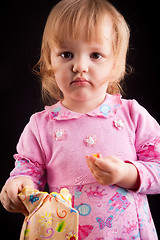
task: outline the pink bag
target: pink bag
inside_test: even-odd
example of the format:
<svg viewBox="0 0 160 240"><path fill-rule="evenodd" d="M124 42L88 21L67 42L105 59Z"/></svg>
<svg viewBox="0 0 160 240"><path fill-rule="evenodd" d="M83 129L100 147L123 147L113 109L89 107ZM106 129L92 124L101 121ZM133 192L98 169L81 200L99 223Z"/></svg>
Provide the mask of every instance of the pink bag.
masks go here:
<svg viewBox="0 0 160 240"><path fill-rule="evenodd" d="M29 187L25 187L19 195L19 197L26 207L29 213L29 214L25 219L21 231L20 240L40 240L44 239L55 240L74 240L78 239L78 211L71 207L71 195L67 189L63 188L60 192L60 194L54 192L50 194L33 189Z"/></svg>

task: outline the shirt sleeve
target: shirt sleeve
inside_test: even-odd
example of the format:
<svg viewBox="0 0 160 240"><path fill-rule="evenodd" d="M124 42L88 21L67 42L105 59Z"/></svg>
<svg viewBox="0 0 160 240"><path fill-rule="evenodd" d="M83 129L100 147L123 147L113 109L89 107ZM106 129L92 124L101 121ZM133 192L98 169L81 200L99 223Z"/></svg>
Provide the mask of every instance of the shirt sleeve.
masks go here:
<svg viewBox="0 0 160 240"><path fill-rule="evenodd" d="M36 188L43 191L46 181L45 160L46 158L44 150L42 145L37 123L36 120L36 114L34 114L30 119L29 123L26 126L19 140L17 147L17 151L18 153L14 155L15 160L15 167L10 174L10 179L20 176L26 176L31 178L34 183Z"/></svg>
<svg viewBox="0 0 160 240"><path fill-rule="evenodd" d="M132 161L132 162L136 167L138 171L140 179L140 184L139 188L137 192L139 193L150 194L159 194L160 192L160 127L159 125L153 117L141 106L134 100L133 99L132 104L132 105L130 110L131 116L135 129L135 145L137 156L137 161Z"/></svg>

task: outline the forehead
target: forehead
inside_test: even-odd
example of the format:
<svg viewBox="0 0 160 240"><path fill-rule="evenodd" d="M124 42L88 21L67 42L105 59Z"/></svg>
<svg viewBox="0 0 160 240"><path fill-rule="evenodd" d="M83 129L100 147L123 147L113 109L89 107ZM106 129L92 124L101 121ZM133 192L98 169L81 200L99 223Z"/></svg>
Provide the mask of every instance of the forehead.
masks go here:
<svg viewBox="0 0 160 240"><path fill-rule="evenodd" d="M102 40L104 39L109 40L109 41L113 39L113 23L111 19L108 15L106 15L100 25L98 29L99 32L100 30L99 34L98 32L96 33L100 35L99 36Z"/></svg>
<svg viewBox="0 0 160 240"><path fill-rule="evenodd" d="M101 17L101 21L97 22L89 22L85 23L85 21L83 21L77 25L73 26L73 27L65 25L65 26L60 26L58 35L56 38L56 45L63 45L61 44L68 41L70 42L71 41L80 39L87 42L91 43L95 42L99 44L101 44L105 41L112 41L113 39L113 24L112 20L110 16L106 14L102 19Z"/></svg>

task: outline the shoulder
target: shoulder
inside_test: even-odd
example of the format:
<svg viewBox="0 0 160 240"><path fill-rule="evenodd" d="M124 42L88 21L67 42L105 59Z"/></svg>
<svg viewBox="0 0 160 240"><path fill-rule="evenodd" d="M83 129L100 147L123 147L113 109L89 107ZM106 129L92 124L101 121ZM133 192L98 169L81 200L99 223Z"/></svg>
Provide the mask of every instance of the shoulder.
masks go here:
<svg viewBox="0 0 160 240"><path fill-rule="evenodd" d="M131 99L127 100L128 99L122 99L122 111L130 116L131 120L136 123L138 120L148 118L153 120L154 119L146 109L138 103L135 99Z"/></svg>
<svg viewBox="0 0 160 240"><path fill-rule="evenodd" d="M137 113L138 110L138 113L142 111L143 112L145 111L146 113L146 109L142 106L134 99L123 99L122 97L121 101L122 99L122 107L130 112L130 114Z"/></svg>
<svg viewBox="0 0 160 240"><path fill-rule="evenodd" d="M39 124L43 124L44 127L44 124L48 123L52 118L53 120L53 116L51 115L58 113L59 109L60 109L59 102L55 104L50 106L45 106L45 109L42 111L34 113L30 118L30 122L37 122Z"/></svg>
<svg viewBox="0 0 160 240"><path fill-rule="evenodd" d="M153 139L157 136L160 136L160 127L157 121L152 117L148 111L135 100L128 100L122 99L122 107L121 109L123 114L127 120L129 125L131 125L134 127L134 131L136 135L136 144L137 146L142 143L147 141L151 141Z"/></svg>
<svg viewBox="0 0 160 240"><path fill-rule="evenodd" d="M46 110L42 110L44 111L37 112L31 115L29 120L25 127L24 128L23 133L22 131L22 135L24 135L24 133L30 134L28 133L34 134L38 133L40 129L45 129L44 126L46 127L50 121L50 119L49 112Z"/></svg>
<svg viewBox="0 0 160 240"><path fill-rule="evenodd" d="M42 110L44 111L37 112L33 114L30 118L30 121L35 121L38 122L36 121L40 122L44 122L49 120L49 112L46 110Z"/></svg>

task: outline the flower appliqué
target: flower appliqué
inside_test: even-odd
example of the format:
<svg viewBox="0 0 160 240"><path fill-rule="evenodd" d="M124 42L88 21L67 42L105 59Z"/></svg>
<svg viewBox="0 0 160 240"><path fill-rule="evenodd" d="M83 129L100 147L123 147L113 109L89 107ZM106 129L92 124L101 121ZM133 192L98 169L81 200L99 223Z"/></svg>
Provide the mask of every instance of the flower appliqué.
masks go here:
<svg viewBox="0 0 160 240"><path fill-rule="evenodd" d="M94 136L90 136L86 137L87 138L83 141L85 142L87 146L94 146L96 143L97 139L95 135Z"/></svg>
<svg viewBox="0 0 160 240"><path fill-rule="evenodd" d="M124 127L124 122L120 119L115 119L117 120L113 120L115 121L113 122L115 127L119 130L123 129Z"/></svg>
<svg viewBox="0 0 160 240"><path fill-rule="evenodd" d="M58 141L63 140L66 135L66 132L63 130L58 130L56 131L55 132L55 137L56 141Z"/></svg>

